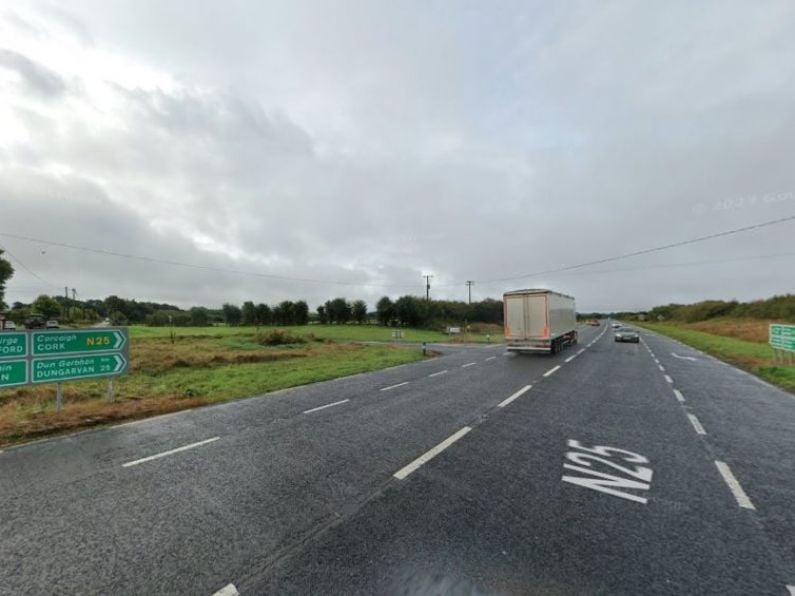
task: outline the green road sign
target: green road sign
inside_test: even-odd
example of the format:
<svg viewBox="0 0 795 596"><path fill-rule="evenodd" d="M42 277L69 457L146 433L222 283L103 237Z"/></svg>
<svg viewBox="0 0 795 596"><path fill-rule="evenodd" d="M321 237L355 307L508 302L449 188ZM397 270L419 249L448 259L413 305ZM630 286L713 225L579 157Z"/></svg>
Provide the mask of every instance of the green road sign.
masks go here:
<svg viewBox="0 0 795 596"><path fill-rule="evenodd" d="M27 334L24 332L10 332L4 331L0 333L0 359L11 358L25 358L28 354L28 347Z"/></svg>
<svg viewBox="0 0 795 596"><path fill-rule="evenodd" d="M128 342L127 330L120 328L113 328L109 329L64 330L42 331L32 331L31 336L32 352L33 356L99 352L104 351L118 351L124 349Z"/></svg>
<svg viewBox="0 0 795 596"><path fill-rule="evenodd" d="M795 351L795 325L770 324L769 344L776 349L790 351Z"/></svg>
<svg viewBox="0 0 795 596"><path fill-rule="evenodd" d="M72 356L63 356L43 358L32 358L31 363L31 383L49 383L83 379L96 377L117 375L126 372L128 367L128 359L120 353L110 354L92 354Z"/></svg>
<svg viewBox="0 0 795 596"><path fill-rule="evenodd" d="M19 385L24 385L28 383L28 361L24 359L22 360L6 360L0 361L0 387L7 387Z"/></svg>

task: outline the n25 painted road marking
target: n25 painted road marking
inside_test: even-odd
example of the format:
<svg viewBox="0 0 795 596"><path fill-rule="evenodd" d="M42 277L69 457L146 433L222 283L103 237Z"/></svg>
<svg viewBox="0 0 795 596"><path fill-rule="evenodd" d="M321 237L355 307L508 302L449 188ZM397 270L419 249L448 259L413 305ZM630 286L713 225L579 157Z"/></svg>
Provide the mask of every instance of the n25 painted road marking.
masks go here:
<svg viewBox="0 0 795 596"><path fill-rule="evenodd" d="M569 440L567 444L572 450L565 454L564 469L578 472L586 476L563 475L561 480L565 482L639 503L646 504L648 499L625 491L649 491L653 473L652 468L636 465L631 466L624 464L648 464L649 460L644 456L627 450L606 446L586 447L576 440ZM594 470L594 462L605 471ZM617 470L622 475L614 475ZM622 464L616 463L617 459Z"/></svg>

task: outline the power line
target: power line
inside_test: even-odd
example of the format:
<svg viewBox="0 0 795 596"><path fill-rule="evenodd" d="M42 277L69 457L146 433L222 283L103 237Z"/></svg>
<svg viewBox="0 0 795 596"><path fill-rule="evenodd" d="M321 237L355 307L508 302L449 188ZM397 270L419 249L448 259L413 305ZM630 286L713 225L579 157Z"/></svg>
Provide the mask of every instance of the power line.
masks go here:
<svg viewBox="0 0 795 596"><path fill-rule="evenodd" d="M637 271L643 271L651 269L664 268L670 268L730 263L743 261L767 259L795 256L795 252L786 252L763 255L755 255L743 257L678 263L658 264L634 267L611 269L606 269L578 272L561 272L565 275L571 274L578 275L595 275L609 273Z"/></svg>
<svg viewBox="0 0 795 596"><path fill-rule="evenodd" d="M106 249L76 245L9 233L0 232L0 236L36 243L109 256L194 269L250 276L284 281L358 287L407 288L417 288L415 284L378 284L367 282L359 282L296 277L196 264L119 252ZM541 275L564 272L675 248L770 226L795 220L795 215L715 233L691 239L567 266L507 277L476 281L481 284L487 284L518 280ZM33 272L14 256L8 253L25 269L35 277L53 287L57 287ZM430 276L425 276L426 280L426 297L429 297L430 283ZM440 285L436 287L448 287L459 286L460 282Z"/></svg>
<svg viewBox="0 0 795 596"><path fill-rule="evenodd" d="M2 245L0 248L7 254L26 271L31 275L40 281L44 283L47 287L51 288L60 287L56 285L45 279L36 273L31 269L20 259L10 251L8 250L6 246Z"/></svg>
<svg viewBox="0 0 795 596"><path fill-rule="evenodd" d="M479 280L478 283L486 284L518 280L543 275L562 272L605 263L628 258L652 253L701 242L770 226L790 221L795 220L795 215L789 216L756 224L715 233L691 239L614 256L563 267L535 272L522 275L486 280Z"/></svg>
<svg viewBox="0 0 795 596"><path fill-rule="evenodd" d="M31 242L108 256L194 269L250 276L285 281L334 285L355 286L364 286L388 288L416 288L418 284L379 284L368 282L352 282L336 280L327 280L286 276L250 271L188 263L184 262L119 252L106 249L83 246L47 240L15 234L0 232L0 236Z"/></svg>

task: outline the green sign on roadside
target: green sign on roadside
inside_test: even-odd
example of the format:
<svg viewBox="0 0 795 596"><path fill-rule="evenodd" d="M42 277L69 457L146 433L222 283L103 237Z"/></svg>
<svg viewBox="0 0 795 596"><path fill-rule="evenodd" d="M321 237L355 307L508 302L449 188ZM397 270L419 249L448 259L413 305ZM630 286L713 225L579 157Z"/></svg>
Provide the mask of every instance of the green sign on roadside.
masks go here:
<svg viewBox="0 0 795 596"><path fill-rule="evenodd" d="M65 354L74 353L85 353L122 350L127 345L127 333L125 329L92 329L88 330L69 330L35 331L31 333L32 356Z"/></svg>
<svg viewBox="0 0 795 596"><path fill-rule="evenodd" d="M21 360L4 360L0 361L0 387L8 387L27 384L28 380L28 361L25 359Z"/></svg>
<svg viewBox="0 0 795 596"><path fill-rule="evenodd" d="M11 358L25 358L28 354L28 349L27 334L23 332L0 332L0 359Z"/></svg>
<svg viewBox="0 0 795 596"><path fill-rule="evenodd" d="M49 383L83 379L96 377L117 375L126 372L128 367L128 359L120 353L113 353L109 354L95 354L38 358L32 358L31 363L32 383Z"/></svg>
<svg viewBox="0 0 795 596"><path fill-rule="evenodd" d="M795 352L795 325L771 324L770 326L769 343L775 349Z"/></svg>

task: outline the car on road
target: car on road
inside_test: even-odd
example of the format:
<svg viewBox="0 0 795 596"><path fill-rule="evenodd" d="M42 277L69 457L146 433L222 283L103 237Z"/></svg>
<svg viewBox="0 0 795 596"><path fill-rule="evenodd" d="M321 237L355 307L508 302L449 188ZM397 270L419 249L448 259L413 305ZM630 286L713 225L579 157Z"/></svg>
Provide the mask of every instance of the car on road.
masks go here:
<svg viewBox="0 0 795 596"><path fill-rule="evenodd" d="M621 323L617 322L613 322L611 326L613 327L611 328L617 329L621 327L622 326Z"/></svg>
<svg viewBox="0 0 795 596"><path fill-rule="evenodd" d="M27 329L40 329L46 327L46 321L42 315L36 314L32 314L27 318L25 319L24 324Z"/></svg>
<svg viewBox="0 0 795 596"><path fill-rule="evenodd" d="M638 332L634 329L629 327L620 327L615 331L614 338L614 342L624 342L639 343L639 336Z"/></svg>
<svg viewBox="0 0 795 596"><path fill-rule="evenodd" d="M48 320L45 325L47 329L57 329L59 328L59 324L57 320Z"/></svg>
<svg viewBox="0 0 795 596"><path fill-rule="evenodd" d="M599 320L595 319L592 320L588 322L590 323L587 323L591 326L600 326L601 324Z"/></svg>
<svg viewBox="0 0 795 596"><path fill-rule="evenodd" d="M5 330L9 330L13 331L17 329L16 324L12 321L5 321L4 324L3 329Z"/></svg>

